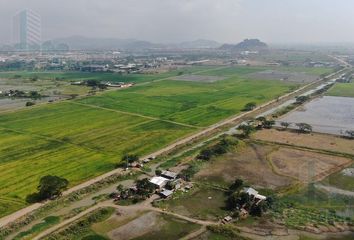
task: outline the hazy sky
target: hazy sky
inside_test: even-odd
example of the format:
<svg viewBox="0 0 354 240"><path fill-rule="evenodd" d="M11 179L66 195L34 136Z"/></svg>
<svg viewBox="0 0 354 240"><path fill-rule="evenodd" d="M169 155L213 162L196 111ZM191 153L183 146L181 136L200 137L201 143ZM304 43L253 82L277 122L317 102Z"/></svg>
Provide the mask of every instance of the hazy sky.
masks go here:
<svg viewBox="0 0 354 240"><path fill-rule="evenodd" d="M237 42L245 38L259 38L265 41L280 43L284 42L305 43L332 42L354 42L354 0L0 0L0 43L10 42L12 38L12 17L17 11L27 8L32 9L42 15L43 39L80 35L92 37L134 38L156 42L174 42L194 40L202 38L231 43Z"/></svg>

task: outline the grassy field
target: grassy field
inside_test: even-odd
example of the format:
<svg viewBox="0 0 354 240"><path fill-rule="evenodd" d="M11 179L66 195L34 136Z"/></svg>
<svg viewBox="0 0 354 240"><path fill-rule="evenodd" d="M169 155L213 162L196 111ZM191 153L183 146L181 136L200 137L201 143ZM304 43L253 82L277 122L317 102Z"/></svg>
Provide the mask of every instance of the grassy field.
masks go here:
<svg viewBox="0 0 354 240"><path fill-rule="evenodd" d="M327 95L331 96L348 97L354 97L354 83L336 83L327 93Z"/></svg>
<svg viewBox="0 0 354 240"><path fill-rule="evenodd" d="M236 68L240 75L231 77L225 80L213 83L201 83L166 80L118 91L108 92L99 96L31 108L13 113L0 114L0 216L4 216L25 205L24 198L30 193L34 191L40 178L45 175L52 174L67 178L72 186L113 169L120 160L123 153L135 153L141 155L154 152L176 140L209 125L240 112L247 102L264 103L299 86L278 81L244 80L240 71L252 71L246 68ZM187 71L216 71L214 67L193 67ZM106 74L94 75L87 75L93 78ZM67 77L75 77L70 72Z"/></svg>
<svg viewBox="0 0 354 240"><path fill-rule="evenodd" d="M141 155L152 152L178 138L194 131L195 129L161 121L125 114L68 103L63 103L50 106L42 107L7 115L0 115L0 151L1 159L0 170L1 174L0 179L0 217L24 205L23 199L36 188L39 178L48 174L62 176L68 179L72 186L93 177L113 169L120 160L123 153L128 152L133 152Z"/></svg>
<svg viewBox="0 0 354 240"><path fill-rule="evenodd" d="M224 67L226 68L218 69L214 69L203 72L202 75L219 76L235 76L233 75L240 76L246 75L248 74L263 71L268 69L270 68L264 67Z"/></svg>
<svg viewBox="0 0 354 240"><path fill-rule="evenodd" d="M323 184L328 185L345 190L349 191L353 191L354 189L354 177L345 175L341 172L338 172L334 174L329 176L329 177L322 181ZM354 168L354 165L350 167L350 168Z"/></svg>
<svg viewBox="0 0 354 240"><path fill-rule="evenodd" d="M224 76L238 76L247 75L253 73L260 72L271 69L279 71L290 72L306 73L307 74L318 76L324 75L333 72L333 70L334 69L322 67L324 68L318 68L298 67L226 67L228 68L213 70L209 70L202 73L202 75Z"/></svg>
<svg viewBox="0 0 354 240"><path fill-rule="evenodd" d="M226 193L223 191L203 186L198 186L189 193L183 193L181 192L175 195L172 199L158 203L159 207L163 209L167 209L169 211L175 212L179 214L205 220L217 220L221 219L229 214L225 209L227 197Z"/></svg>
<svg viewBox="0 0 354 240"><path fill-rule="evenodd" d="M192 66L194 67L183 68L176 70L163 73L151 74L130 74L108 73L100 73L78 72L54 71L18 71L0 72L0 78L19 79L30 79L34 77L44 80L79 81L86 80L96 80L118 82L132 82L136 83L147 82L166 78L176 76L181 73L187 74L191 73L200 72L211 70L217 68L213 66Z"/></svg>
<svg viewBox="0 0 354 240"><path fill-rule="evenodd" d="M234 77L227 80L216 82L211 84L190 82L172 81L164 81L152 84L131 88L124 91L112 92L93 98L87 98L79 100L80 103L135 113L197 126L206 126L238 113L243 109L246 103L253 102L260 104L275 98L287 92L298 85L282 83L280 81L244 80L242 78Z"/></svg>
<svg viewBox="0 0 354 240"><path fill-rule="evenodd" d="M331 73L335 70L331 68L321 67L312 68L304 67L279 67L278 70L290 72L297 72L306 73L311 75L320 76L326 75Z"/></svg>
<svg viewBox="0 0 354 240"><path fill-rule="evenodd" d="M325 53L321 53L316 51L307 50L309 51L303 50L305 51L297 50L291 50L287 51L281 50L275 50L271 51L267 52L269 53L264 53L258 56L255 56L255 59L270 62L279 61L283 61L293 63L302 64L306 61L319 61L334 62L334 59L330 57Z"/></svg>

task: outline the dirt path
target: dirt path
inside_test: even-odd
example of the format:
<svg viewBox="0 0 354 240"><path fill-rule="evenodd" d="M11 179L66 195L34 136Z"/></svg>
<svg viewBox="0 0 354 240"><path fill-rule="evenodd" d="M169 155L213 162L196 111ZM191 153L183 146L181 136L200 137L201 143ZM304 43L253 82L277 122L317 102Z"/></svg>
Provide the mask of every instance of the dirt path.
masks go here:
<svg viewBox="0 0 354 240"><path fill-rule="evenodd" d="M121 113L127 115L135 116L148 119L151 120L157 121L161 121L178 125L186 127L201 129L203 129L202 127L186 124L168 120L166 120L159 118L152 117L140 114L130 112L122 111L114 109L107 108L94 105L90 104L81 103L77 102L71 102L69 103L74 104L88 107L93 108L99 109L112 112Z"/></svg>
<svg viewBox="0 0 354 240"><path fill-rule="evenodd" d="M37 240L42 238L64 227L79 219L92 212L102 207L110 207L110 205L100 204L97 205L82 212L78 214L74 217L66 220L44 231L35 237L34 236L33 240Z"/></svg>
<svg viewBox="0 0 354 240"><path fill-rule="evenodd" d="M202 226L199 230L195 231L180 239L181 240L189 240L194 239L202 234L207 231L206 227L204 226Z"/></svg>
<svg viewBox="0 0 354 240"><path fill-rule="evenodd" d="M309 88L316 87L316 85L324 81L324 79L320 79L320 80L306 85L290 93L286 94L282 96L277 99L271 101L257 107L251 111L236 115L213 125L199 132L184 138L174 143L151 154L142 158L146 158L154 156L158 156L162 154L170 151L181 145L183 145L198 138L219 128L233 123L237 121L241 121L246 119L256 113L261 111L265 111L267 107L271 107L273 105L281 104L283 100L293 96ZM12 214L0 219L0 228L28 214L44 205L45 204L36 204L20 210ZM113 175L122 173L124 171L121 169L117 169L92 179L76 186L63 193L64 196L98 182L104 179ZM348 69L343 69L338 71L327 76L326 79L333 77L342 72Z"/></svg>
<svg viewBox="0 0 354 240"><path fill-rule="evenodd" d="M100 208L111 207L116 208L114 209L141 211L152 211L157 212L163 214L167 214L183 220L204 226L211 225L220 224L217 222L206 221L195 219L178 214L171 212L164 211L160 209L149 206L152 201L156 198L155 194L153 197L147 200L142 203L136 205L126 206L121 206L113 204L112 200L104 202L98 204L84 211L72 218L66 220L40 233L40 234L33 238L33 240L39 240L59 230L68 226L72 223L78 220L88 214Z"/></svg>
<svg viewBox="0 0 354 240"><path fill-rule="evenodd" d="M354 192L340 189L335 187L327 186L320 184L315 184L315 187L321 189L322 189L330 193L335 194L343 195L347 196L354 197Z"/></svg>

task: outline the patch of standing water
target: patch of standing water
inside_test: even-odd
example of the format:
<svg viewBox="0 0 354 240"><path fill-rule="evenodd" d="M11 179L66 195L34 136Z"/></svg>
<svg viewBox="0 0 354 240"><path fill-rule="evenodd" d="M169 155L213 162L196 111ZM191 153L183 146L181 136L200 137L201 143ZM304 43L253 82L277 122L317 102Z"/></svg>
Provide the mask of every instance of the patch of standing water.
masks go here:
<svg viewBox="0 0 354 240"><path fill-rule="evenodd" d="M354 177L354 168L346 168L348 169L344 169L342 172L343 175L345 176Z"/></svg>
<svg viewBox="0 0 354 240"><path fill-rule="evenodd" d="M313 131L316 132L332 134L337 135L344 135L345 131L354 130L354 98L340 97L332 97L327 96L320 98L316 99L308 103L300 110L295 111L281 118L280 121L288 122L293 123L294 127L296 123L305 123L309 124L313 127Z"/></svg>

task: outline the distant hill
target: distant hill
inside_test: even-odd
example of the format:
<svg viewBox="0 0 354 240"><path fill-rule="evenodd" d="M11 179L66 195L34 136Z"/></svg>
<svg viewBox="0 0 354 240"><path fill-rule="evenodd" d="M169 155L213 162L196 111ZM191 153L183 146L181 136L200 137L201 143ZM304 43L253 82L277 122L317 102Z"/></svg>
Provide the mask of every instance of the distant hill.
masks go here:
<svg viewBox="0 0 354 240"><path fill-rule="evenodd" d="M200 39L198 40L186 42L183 42L177 45L177 47L182 48L193 49L191 48L198 49L202 49L215 48L219 48L222 44L218 42L210 40Z"/></svg>
<svg viewBox="0 0 354 240"><path fill-rule="evenodd" d="M133 39L126 39L104 38L91 38L80 36L74 36L70 37L57 39L52 40L53 44L67 44L71 49L78 50L116 50L120 49L125 50L138 50L156 48L179 48L183 49L196 48L217 48L221 46L221 44L215 41L205 40L199 40L193 41L174 44L159 44Z"/></svg>
<svg viewBox="0 0 354 240"><path fill-rule="evenodd" d="M147 41L142 41L134 39L125 39L103 38L91 38L79 36L74 36L66 38L54 39L52 42L56 44L65 44L69 45L70 49L79 50L104 50L127 49L127 50L134 49L138 49L136 50L152 48L161 47L161 45L151 43Z"/></svg>
<svg viewBox="0 0 354 240"><path fill-rule="evenodd" d="M266 43L262 42L258 39L247 39L237 44L226 44L222 45L219 49L229 51L255 51L264 50L268 49L268 45Z"/></svg>

